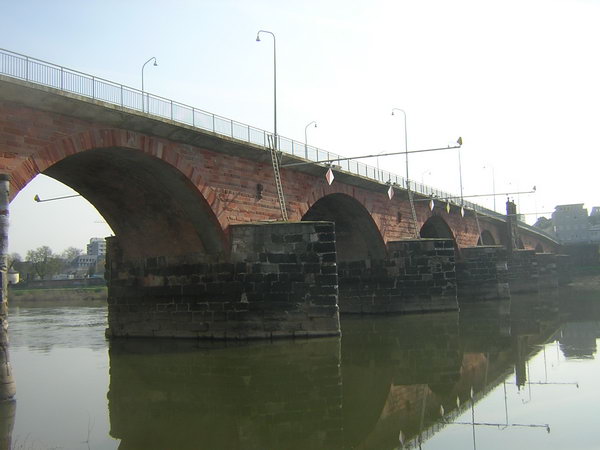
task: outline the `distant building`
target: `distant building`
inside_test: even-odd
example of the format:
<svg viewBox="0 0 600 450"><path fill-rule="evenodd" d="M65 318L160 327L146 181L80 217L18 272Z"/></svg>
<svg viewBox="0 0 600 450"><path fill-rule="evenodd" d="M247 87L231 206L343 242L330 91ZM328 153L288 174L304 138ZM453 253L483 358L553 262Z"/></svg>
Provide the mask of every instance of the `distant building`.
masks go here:
<svg viewBox="0 0 600 450"><path fill-rule="evenodd" d="M87 255L100 256L106 254L106 240L103 238L91 238L87 247Z"/></svg>
<svg viewBox="0 0 600 450"><path fill-rule="evenodd" d="M20 278L20 274L12 269L11 268L8 272L8 278L7 276L8 284L10 285L19 283Z"/></svg>
<svg viewBox="0 0 600 450"><path fill-rule="evenodd" d="M95 267L98 260L98 255L91 255L80 255L75 258L72 263L72 267L76 270L77 273L87 273L90 267Z"/></svg>
<svg viewBox="0 0 600 450"><path fill-rule="evenodd" d="M552 215L552 219L555 233L560 242L567 244L572 243L585 243L591 241L590 224L587 209L583 207L583 203L577 204L557 205Z"/></svg>

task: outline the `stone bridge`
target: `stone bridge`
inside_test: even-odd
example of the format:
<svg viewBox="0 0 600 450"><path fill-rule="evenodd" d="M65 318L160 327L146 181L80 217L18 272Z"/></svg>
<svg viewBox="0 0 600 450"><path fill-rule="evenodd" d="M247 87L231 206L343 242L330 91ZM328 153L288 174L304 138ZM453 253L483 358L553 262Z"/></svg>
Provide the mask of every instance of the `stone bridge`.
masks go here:
<svg viewBox="0 0 600 450"><path fill-rule="evenodd" d="M465 208L438 200L429 201L419 189L415 194L415 224L404 182L384 183L366 165L364 175L350 166L334 168L335 180L331 185L325 180L326 165L318 163L282 168L281 173L289 221L282 221L270 153L265 146L268 133L212 115L212 129L198 110L190 109L192 121L180 119L183 106L170 101L170 114L154 107L154 101L169 102L154 96L43 63L6 55L0 75L0 165L9 201L40 172L71 186L97 208L116 234L109 239L107 278L109 285L109 335L114 336L158 336L234 338L335 335L339 333L338 311L369 313L457 310L456 290L480 297L507 297L510 283L517 289L537 289L543 277L554 279L558 244L548 236L517 221L514 215L502 216L469 203ZM292 142L292 154L281 153L282 164L306 161L307 149L299 157ZM91 89L74 89L73 76L90 83ZM104 92L109 88L120 89L121 101ZM142 102L126 103L132 95Z"/></svg>

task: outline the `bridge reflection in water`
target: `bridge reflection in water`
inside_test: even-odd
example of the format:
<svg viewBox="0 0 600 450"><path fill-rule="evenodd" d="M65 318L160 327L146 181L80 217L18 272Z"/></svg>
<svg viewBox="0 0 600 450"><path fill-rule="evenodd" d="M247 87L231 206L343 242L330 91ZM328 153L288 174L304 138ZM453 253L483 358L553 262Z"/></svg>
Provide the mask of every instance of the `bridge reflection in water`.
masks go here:
<svg viewBox="0 0 600 450"><path fill-rule="evenodd" d="M110 343L110 371L109 404L111 435L121 440L120 449L207 448L302 448L397 448L403 442L406 447L415 447L452 421L490 391L501 384L514 372L517 384L523 386L527 381L526 361L543 347L539 345L551 341L559 328L558 299L546 293L545 298L517 297L511 301L464 305L461 312L374 318L350 318L343 321L343 337L336 338L241 345L200 346L191 342L117 340Z"/></svg>

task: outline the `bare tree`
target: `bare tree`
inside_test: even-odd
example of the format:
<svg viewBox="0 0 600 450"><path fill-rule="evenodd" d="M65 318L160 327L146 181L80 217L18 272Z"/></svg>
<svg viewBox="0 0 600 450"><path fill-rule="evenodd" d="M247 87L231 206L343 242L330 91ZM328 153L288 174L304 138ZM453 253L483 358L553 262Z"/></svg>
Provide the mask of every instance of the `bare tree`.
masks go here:
<svg viewBox="0 0 600 450"><path fill-rule="evenodd" d="M36 274L42 279L43 279L56 273L62 268L62 261L60 258L53 254L52 250L47 246L43 246L33 250L28 250L25 260L31 263Z"/></svg>

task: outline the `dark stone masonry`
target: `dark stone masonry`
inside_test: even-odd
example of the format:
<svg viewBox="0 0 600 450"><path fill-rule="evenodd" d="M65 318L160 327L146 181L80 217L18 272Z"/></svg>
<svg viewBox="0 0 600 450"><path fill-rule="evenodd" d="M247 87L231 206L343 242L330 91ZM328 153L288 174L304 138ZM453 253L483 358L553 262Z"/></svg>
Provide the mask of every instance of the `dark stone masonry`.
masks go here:
<svg viewBox="0 0 600 450"><path fill-rule="evenodd" d="M456 296L455 253L453 241L446 239L420 239L388 242L387 247L388 257L383 260L367 260L339 263L338 270L340 281L340 312L345 313L378 314L383 313L400 313L456 310L458 306Z"/></svg>
<svg viewBox="0 0 600 450"><path fill-rule="evenodd" d="M539 276L538 261L536 255L535 250L514 250L508 253L508 278L511 293L533 293L538 291L538 282Z"/></svg>
<svg viewBox="0 0 600 450"><path fill-rule="evenodd" d="M116 237L108 240L107 274L109 311L107 335L114 337L127 336L232 339L327 336L340 334L337 300L338 294L334 225L330 222L306 222L278 223L231 225L231 253L229 262L205 262L202 255L171 258L167 257L151 258L139 261L124 261Z"/></svg>
<svg viewBox="0 0 600 450"><path fill-rule="evenodd" d="M458 294L459 300L489 300L510 298L506 252L502 246L479 246L477 247L465 248L461 249L461 257L456 265Z"/></svg>

